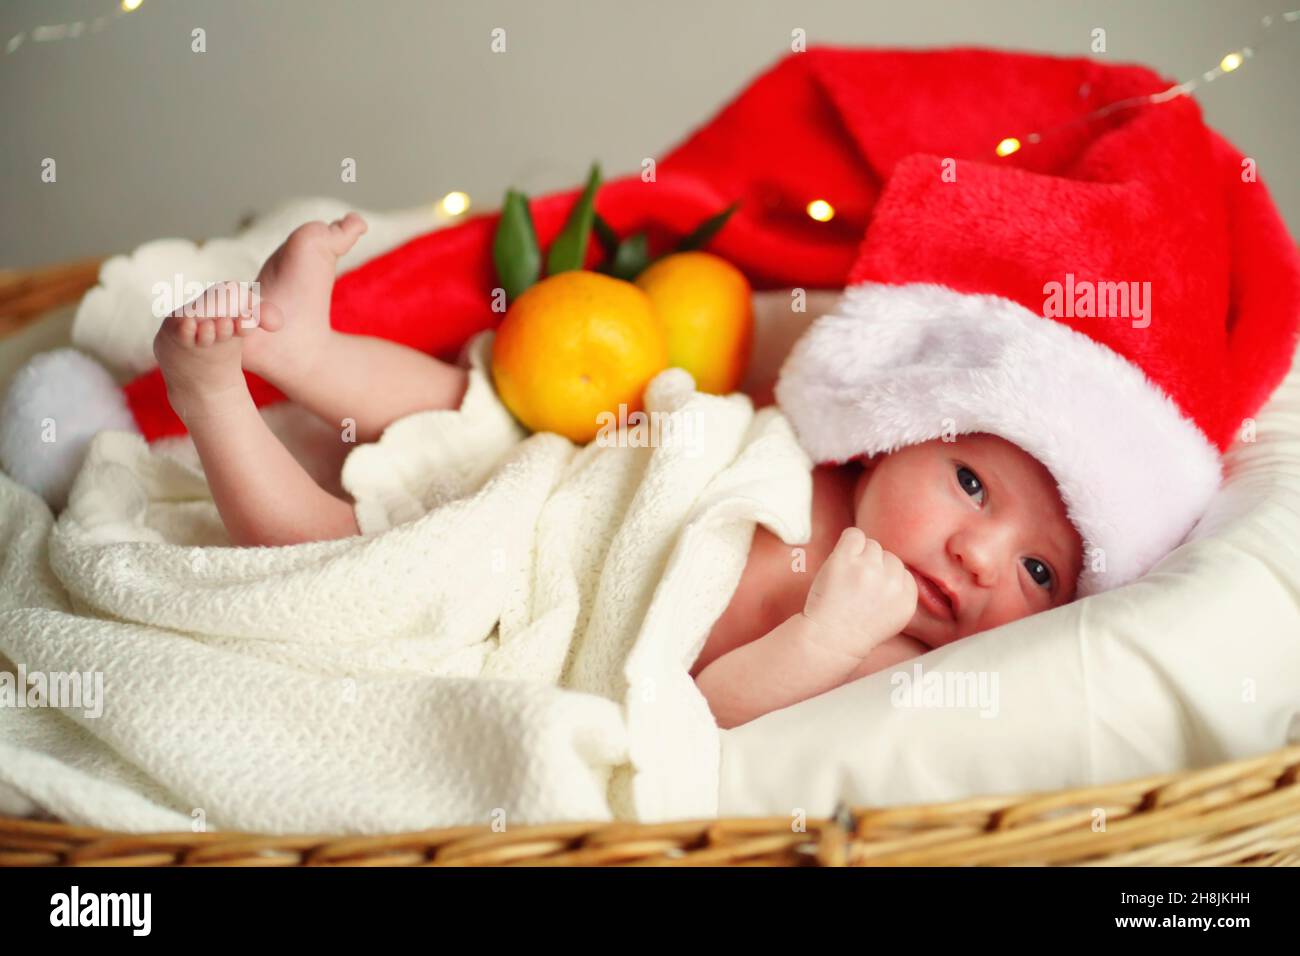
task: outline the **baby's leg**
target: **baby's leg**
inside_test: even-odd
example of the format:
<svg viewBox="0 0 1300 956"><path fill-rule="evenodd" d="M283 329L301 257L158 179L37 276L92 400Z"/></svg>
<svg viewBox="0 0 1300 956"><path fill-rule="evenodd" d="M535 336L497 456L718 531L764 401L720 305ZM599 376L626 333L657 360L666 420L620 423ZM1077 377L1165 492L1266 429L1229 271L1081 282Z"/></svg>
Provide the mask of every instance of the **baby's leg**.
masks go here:
<svg viewBox="0 0 1300 956"><path fill-rule="evenodd" d="M166 382L169 401L188 428L199 455L211 491L232 545L283 545L344 537L359 533L351 505L321 489L269 429L252 401L241 368L241 347L250 331L241 329L239 315L230 316L227 304L242 295L234 283L210 288L200 300L164 320L153 345Z"/></svg>
<svg viewBox="0 0 1300 956"><path fill-rule="evenodd" d="M459 407L468 383L467 372L411 348L378 338L334 332L329 325L330 300L338 257L346 253L366 229L364 221L353 212L335 223L312 222L298 228L267 261L258 276L261 305L260 330L244 339L244 367L272 383L286 395L340 429L347 418L354 422L357 440L375 441L390 422L416 411Z"/></svg>

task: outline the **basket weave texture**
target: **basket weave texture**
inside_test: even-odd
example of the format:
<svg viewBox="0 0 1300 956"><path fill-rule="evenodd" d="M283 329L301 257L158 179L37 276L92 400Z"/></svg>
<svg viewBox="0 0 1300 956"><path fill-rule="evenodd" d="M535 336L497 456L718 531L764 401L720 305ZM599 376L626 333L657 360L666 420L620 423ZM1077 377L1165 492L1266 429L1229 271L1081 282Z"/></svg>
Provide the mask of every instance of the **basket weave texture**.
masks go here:
<svg viewBox="0 0 1300 956"><path fill-rule="evenodd" d="M840 807L831 819L800 821L798 816L704 820L655 824L581 823L509 828L499 832L487 825L370 836L291 835L269 836L233 832L126 834L54 823L0 817L0 865L155 866L427 866L595 866L618 865L685 866L754 865L765 866L1154 865L1300 865L1300 745L1251 759L1110 785L1012 797L979 797L950 803L896 808Z"/></svg>

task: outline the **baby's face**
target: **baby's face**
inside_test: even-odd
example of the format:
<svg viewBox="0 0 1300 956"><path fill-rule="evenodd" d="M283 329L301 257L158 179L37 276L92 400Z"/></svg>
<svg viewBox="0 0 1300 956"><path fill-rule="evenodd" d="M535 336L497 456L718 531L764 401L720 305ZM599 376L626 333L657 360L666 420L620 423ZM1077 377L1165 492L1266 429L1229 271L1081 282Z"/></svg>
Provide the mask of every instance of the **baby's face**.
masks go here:
<svg viewBox="0 0 1300 956"><path fill-rule="evenodd" d="M937 439L872 458L857 482L853 496L857 527L899 557L910 570L937 581L954 598L950 614L936 615L923 600L903 633L932 648L1071 601L1081 567L1083 543L1070 521L1051 474L1040 462L1011 442L989 434L967 434L950 443Z"/></svg>

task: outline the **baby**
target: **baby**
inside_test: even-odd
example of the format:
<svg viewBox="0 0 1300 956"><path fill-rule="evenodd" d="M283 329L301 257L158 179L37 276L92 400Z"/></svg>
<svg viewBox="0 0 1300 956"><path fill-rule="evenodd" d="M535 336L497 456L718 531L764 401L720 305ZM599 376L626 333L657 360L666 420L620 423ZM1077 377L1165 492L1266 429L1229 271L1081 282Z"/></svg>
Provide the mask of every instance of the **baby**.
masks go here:
<svg viewBox="0 0 1300 956"><path fill-rule="evenodd" d="M797 571L790 547L758 525L745 569L733 598L715 625L691 672L721 727L727 729L964 637L1072 601L1083 558L1083 545L1047 468L1014 444L990 434L968 434L949 442L936 439L844 466L821 466L813 471L812 535Z"/></svg>
<svg viewBox="0 0 1300 956"><path fill-rule="evenodd" d="M976 434L931 441L840 467L819 467L813 472L812 533L799 564L783 541L758 526L738 587L693 666L692 674L722 728L735 726L971 634L1070 601L1082 566L1082 545L1046 468L1019 447L993 435ZM352 504L322 489L273 434L254 405L242 372L247 368L332 424L351 418L359 441L376 441L391 422L420 410L459 408L468 384L467 371L391 341L331 330L328 310L337 261L367 228L360 216L350 214L337 222L304 224L268 259L258 276L257 296L232 283L217 286L164 320L153 343L171 404L190 432L231 544L273 547L359 534Z"/></svg>

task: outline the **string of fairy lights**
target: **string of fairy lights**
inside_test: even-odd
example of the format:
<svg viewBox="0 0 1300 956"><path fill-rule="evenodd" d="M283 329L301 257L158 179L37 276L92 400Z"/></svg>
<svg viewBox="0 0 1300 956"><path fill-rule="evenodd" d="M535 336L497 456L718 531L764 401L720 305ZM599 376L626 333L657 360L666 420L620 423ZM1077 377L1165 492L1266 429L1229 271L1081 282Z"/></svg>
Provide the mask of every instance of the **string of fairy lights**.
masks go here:
<svg viewBox="0 0 1300 956"><path fill-rule="evenodd" d="M30 32L20 32L10 37L5 46L5 54L12 55L29 40L34 43L44 43L78 38L85 34L99 33L111 25L116 20L139 9L144 0L120 0L116 10L93 18L56 24L41 25L33 28Z"/></svg>
<svg viewBox="0 0 1300 956"><path fill-rule="evenodd" d="M1002 138L992 150L999 157L1006 157L1018 152L1027 145L1033 145L1068 128L1093 122L1124 110L1161 103L1192 94L1195 90L1239 69L1276 36L1278 26L1300 22L1300 9L1262 17L1250 42L1224 54L1215 66L1188 80L1173 85L1162 91L1110 103L1092 112L1048 128ZM141 8L144 0L121 0L113 12L88 19L35 27L29 32L21 32L9 38L4 49L5 54L12 55L29 40L36 43L75 39L85 34L101 32L118 19ZM470 196L461 191L452 191L433 204L435 215L441 220L455 219L467 212L471 204ZM827 199L819 198L809 202L805 208L807 215L818 222L827 222L835 217L835 209Z"/></svg>
<svg viewBox="0 0 1300 956"><path fill-rule="evenodd" d="M1158 104L1193 93L1196 89L1238 69L1276 35L1276 26L1300 22L1300 9L1262 17L1252 41L1236 49L1225 53L1214 67L1193 78L1152 94L1129 98L1106 105L1093 112L1047 129L1016 136L1006 136L993 148L997 156L1004 157L1018 152L1024 144L1037 144L1045 137L1076 125L1092 122L1120 111L1145 105Z"/></svg>

